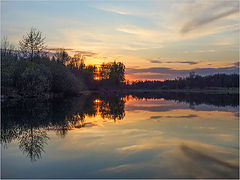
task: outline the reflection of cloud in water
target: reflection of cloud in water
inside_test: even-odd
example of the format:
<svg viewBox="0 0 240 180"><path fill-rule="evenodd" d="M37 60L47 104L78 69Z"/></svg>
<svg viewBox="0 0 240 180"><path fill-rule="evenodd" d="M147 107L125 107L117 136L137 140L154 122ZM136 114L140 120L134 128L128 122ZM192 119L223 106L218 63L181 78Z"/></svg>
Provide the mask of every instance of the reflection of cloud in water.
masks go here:
<svg viewBox="0 0 240 180"><path fill-rule="evenodd" d="M230 178L236 178L238 174L237 152L232 150L217 146L207 144L203 144L195 141L189 141L178 139L166 139L162 137L155 138L149 142L145 141L136 143L135 145L126 146L116 149L116 153L121 153L121 161L113 165L105 167L99 171L100 174L104 174L108 177L112 175L116 177L126 175L126 177L159 178ZM132 159L134 161L128 161L128 159ZM142 158L147 157L149 158Z"/></svg>
<svg viewBox="0 0 240 180"><path fill-rule="evenodd" d="M142 111L157 112L165 112L177 109L189 109L189 107L188 106L184 106L176 104L170 104L172 105L168 105L154 106L133 106L135 105L130 106L126 106L126 111Z"/></svg>
<svg viewBox="0 0 240 180"><path fill-rule="evenodd" d="M214 157L197 150L194 149L184 144L180 146L180 148L184 155L188 157L189 158L196 160L199 162L201 161L206 163L215 164L234 170L237 170L238 168L238 166L225 161L219 158Z"/></svg>
<svg viewBox="0 0 240 180"><path fill-rule="evenodd" d="M237 152L233 153L227 149L219 148L221 147L212 146L205 144L189 143L185 143L180 145L178 149L173 150L167 154L171 156L171 160L164 165L167 166L173 167L174 174L179 177L200 178L234 178L238 177L239 169Z"/></svg>
<svg viewBox="0 0 240 180"><path fill-rule="evenodd" d="M181 116L151 116L150 119L154 119L167 118L191 118L198 117L198 115L190 114L191 115Z"/></svg>
<svg viewBox="0 0 240 180"><path fill-rule="evenodd" d="M178 110L189 109L189 105L188 104L184 104L172 103L173 104L168 104L154 105L150 106L149 104L145 106L143 105L139 106L134 105L130 105L126 106L126 111L140 111L157 112L165 112L174 110ZM236 113L237 110L238 112L238 107L219 107L211 105L197 105L199 106L195 106L192 110L197 111L216 111L231 112Z"/></svg>

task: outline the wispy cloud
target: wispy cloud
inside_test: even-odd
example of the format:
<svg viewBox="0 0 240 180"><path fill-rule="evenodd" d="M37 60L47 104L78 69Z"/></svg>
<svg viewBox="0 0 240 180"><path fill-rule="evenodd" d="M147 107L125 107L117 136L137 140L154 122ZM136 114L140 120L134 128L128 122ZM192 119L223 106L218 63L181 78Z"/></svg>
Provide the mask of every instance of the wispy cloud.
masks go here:
<svg viewBox="0 0 240 180"><path fill-rule="evenodd" d="M159 64L163 62L159 60L158 60L149 60L150 63L154 63Z"/></svg>
<svg viewBox="0 0 240 180"><path fill-rule="evenodd" d="M178 63L187 64L194 65L199 63L200 62L192 61L167 61L163 62L165 61L155 60L149 60L150 63L158 64L163 63Z"/></svg>
<svg viewBox="0 0 240 180"><path fill-rule="evenodd" d="M48 48L45 50L51 51L49 52L54 52L59 51L63 49L68 52L77 54L78 53L84 56L92 57L93 56L97 55L97 53L89 51L78 50L71 48Z"/></svg>
<svg viewBox="0 0 240 180"><path fill-rule="evenodd" d="M63 49L67 51L71 51L75 49L69 48L48 48L45 50L54 51L58 51Z"/></svg>
<svg viewBox="0 0 240 180"><path fill-rule="evenodd" d="M236 1L227 1L229 2L223 1L210 3L202 1L194 1L196 2L188 3L186 5L184 14L192 18L188 20L181 26L180 32L181 34L185 34L198 28L203 26L214 22L227 17L234 14L237 14L239 10L238 7L238 2ZM194 13L193 9L197 9L197 7L202 10L201 11L197 11ZM190 11L190 14L185 13Z"/></svg>
<svg viewBox="0 0 240 180"><path fill-rule="evenodd" d="M75 50L72 52L76 53L80 53L82 55L90 57L97 55L97 53L91 52L89 51L85 51Z"/></svg>
<svg viewBox="0 0 240 180"><path fill-rule="evenodd" d="M115 7L103 7L101 8L97 8L104 11L105 11L114 13L122 15L126 15L130 13L129 12L119 9L118 9Z"/></svg>

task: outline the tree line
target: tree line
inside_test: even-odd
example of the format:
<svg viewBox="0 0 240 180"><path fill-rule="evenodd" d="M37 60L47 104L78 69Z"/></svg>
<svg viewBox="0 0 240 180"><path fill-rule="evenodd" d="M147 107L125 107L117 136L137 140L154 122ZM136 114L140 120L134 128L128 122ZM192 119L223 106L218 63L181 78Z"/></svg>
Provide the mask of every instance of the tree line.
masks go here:
<svg viewBox="0 0 240 180"><path fill-rule="evenodd" d="M79 94L80 91L85 90L97 90L106 87L117 88L125 79L125 67L123 63L119 62L115 62L103 63L98 67L94 65L86 65L84 61L84 57L82 54L78 53L71 57L65 49L59 49L51 56L46 51L45 38L39 30L32 28L19 42L19 48L15 48L8 40L5 36L1 43L1 77L2 87L1 85L2 94L15 97L21 96L26 97L47 97L57 95L62 95L67 96Z"/></svg>
<svg viewBox="0 0 240 180"><path fill-rule="evenodd" d="M204 89L209 88L207 89L228 88L238 88L239 86L239 74L217 74L204 76L198 75L193 72L190 72L189 76L185 77L179 77L173 80L157 81L148 81L150 80L142 81L135 81L130 84L131 83L126 83L126 88L129 89Z"/></svg>

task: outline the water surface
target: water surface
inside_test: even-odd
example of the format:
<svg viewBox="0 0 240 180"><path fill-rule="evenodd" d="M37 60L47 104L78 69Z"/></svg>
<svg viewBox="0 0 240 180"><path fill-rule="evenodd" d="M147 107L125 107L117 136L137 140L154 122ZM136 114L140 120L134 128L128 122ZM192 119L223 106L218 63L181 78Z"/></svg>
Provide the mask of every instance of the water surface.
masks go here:
<svg viewBox="0 0 240 180"><path fill-rule="evenodd" d="M97 95L44 102L29 101L21 102L6 102L2 103L1 145L2 149L2 178L237 178L239 173L238 154L238 118L239 112L238 95L185 94L138 94L127 96L106 97Z"/></svg>

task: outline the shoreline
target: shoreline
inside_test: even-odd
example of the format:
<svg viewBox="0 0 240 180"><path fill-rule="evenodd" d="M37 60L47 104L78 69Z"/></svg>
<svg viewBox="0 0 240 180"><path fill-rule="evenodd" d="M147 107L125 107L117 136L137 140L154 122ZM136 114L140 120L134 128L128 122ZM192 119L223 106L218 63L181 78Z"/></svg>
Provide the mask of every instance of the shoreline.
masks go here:
<svg viewBox="0 0 240 180"><path fill-rule="evenodd" d="M108 96L121 95L128 95L136 93L142 93L146 94L153 93L191 93L212 94L239 94L239 88L230 88L212 89L208 88L210 89L114 89L110 90L106 89L98 90L84 90L79 92L78 94L70 96L65 96L61 93L58 94L54 93L46 93L37 97L29 97L22 96L16 93L17 92L6 94L1 94L1 102L9 100L26 100L30 99L39 100L47 100L59 98L75 97L91 95L96 94L100 94Z"/></svg>
<svg viewBox="0 0 240 180"><path fill-rule="evenodd" d="M117 93L121 94L121 93L125 94L124 93L161 93L171 92L180 93L198 93L215 94L239 94L239 88L224 88L222 89L130 89L114 90L108 91L110 90L96 90L80 91L80 94L87 95L93 94L96 93L105 93L109 94L110 93L112 94Z"/></svg>

